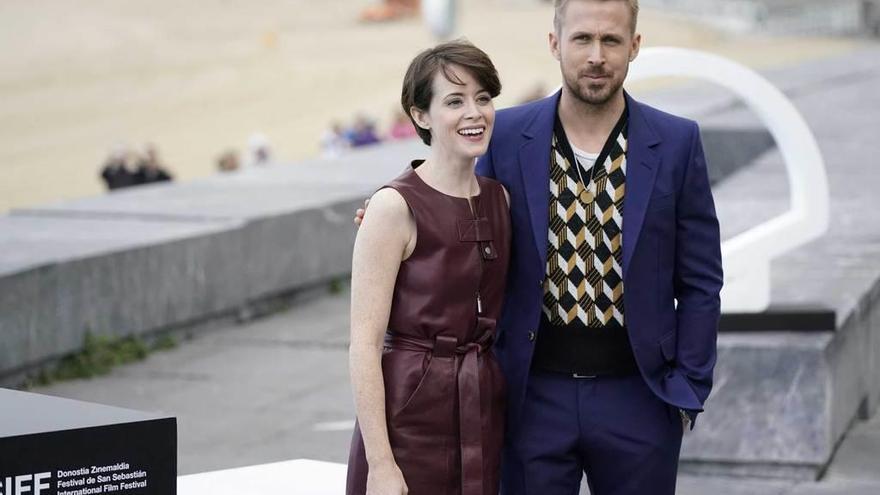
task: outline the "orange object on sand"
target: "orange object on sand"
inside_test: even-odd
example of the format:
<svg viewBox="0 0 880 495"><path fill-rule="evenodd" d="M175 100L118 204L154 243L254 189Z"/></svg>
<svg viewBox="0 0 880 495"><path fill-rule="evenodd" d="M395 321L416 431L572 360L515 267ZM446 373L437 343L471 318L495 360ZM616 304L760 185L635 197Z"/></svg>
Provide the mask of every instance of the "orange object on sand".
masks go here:
<svg viewBox="0 0 880 495"><path fill-rule="evenodd" d="M420 4L420 0L385 0L382 4L370 7L361 12L360 16L360 20L364 22L382 22L417 16L419 12Z"/></svg>

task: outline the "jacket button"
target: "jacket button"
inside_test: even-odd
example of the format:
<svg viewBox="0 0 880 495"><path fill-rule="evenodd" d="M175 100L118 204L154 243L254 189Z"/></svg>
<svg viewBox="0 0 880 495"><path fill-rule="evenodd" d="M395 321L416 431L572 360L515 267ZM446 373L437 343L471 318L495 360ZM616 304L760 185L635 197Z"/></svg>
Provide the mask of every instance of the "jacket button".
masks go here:
<svg viewBox="0 0 880 495"><path fill-rule="evenodd" d="M533 331L529 331L528 334L528 339L530 342L534 342L536 338L536 333Z"/></svg>

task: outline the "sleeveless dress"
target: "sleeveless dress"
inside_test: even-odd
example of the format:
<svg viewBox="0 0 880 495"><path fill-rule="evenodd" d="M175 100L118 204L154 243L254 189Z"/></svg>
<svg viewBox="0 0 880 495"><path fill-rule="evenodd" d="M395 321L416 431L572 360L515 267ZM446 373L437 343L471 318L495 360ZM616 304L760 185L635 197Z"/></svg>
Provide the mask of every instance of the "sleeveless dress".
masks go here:
<svg viewBox="0 0 880 495"><path fill-rule="evenodd" d="M503 300L511 237L509 211L501 184L491 179L479 177L480 194L470 199L449 196L428 186L415 172L418 162L386 186L395 189L405 199L416 222L417 242L412 255L401 263L395 285L382 360L390 445L411 494L498 495L500 462L504 431L505 384L491 349ZM348 466L347 495L365 494L368 469L360 429L355 425Z"/></svg>

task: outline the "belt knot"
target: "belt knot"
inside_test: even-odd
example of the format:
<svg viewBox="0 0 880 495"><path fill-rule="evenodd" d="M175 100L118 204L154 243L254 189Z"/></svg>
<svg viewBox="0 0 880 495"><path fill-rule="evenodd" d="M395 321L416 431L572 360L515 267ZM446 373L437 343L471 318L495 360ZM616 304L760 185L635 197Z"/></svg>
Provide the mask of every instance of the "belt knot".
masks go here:
<svg viewBox="0 0 880 495"><path fill-rule="evenodd" d="M444 367L449 367L450 374L446 375L455 382L458 395L460 448L461 452L462 486L462 495L483 495L482 423L483 419L481 393L481 372L478 360L479 355L489 350L494 338L493 329L486 329L476 340L459 344L458 339L451 336L438 335L432 340L404 335L392 332L386 333L385 344L394 349L429 352L436 358L452 358L460 354L462 358L443 362Z"/></svg>

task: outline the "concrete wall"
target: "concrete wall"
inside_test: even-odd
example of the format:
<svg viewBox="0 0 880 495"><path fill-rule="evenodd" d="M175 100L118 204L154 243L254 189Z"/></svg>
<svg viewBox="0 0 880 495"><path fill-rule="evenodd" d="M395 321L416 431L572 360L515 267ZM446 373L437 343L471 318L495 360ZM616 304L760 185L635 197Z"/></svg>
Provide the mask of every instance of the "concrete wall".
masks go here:
<svg viewBox="0 0 880 495"><path fill-rule="evenodd" d="M825 350L834 337L826 333L804 334L781 332L759 334L749 333L729 333L720 335L714 390L705 407L707 412L698 419L697 429L686 435L682 453L682 468L684 472L733 474L804 479L814 479L818 467L827 462L832 452L830 416L833 392L830 379L833 375L825 356Z"/></svg>
<svg viewBox="0 0 880 495"><path fill-rule="evenodd" d="M353 212L376 186L400 173L410 157L424 153L420 143L409 142L353 154L339 160L320 160L289 166L255 170L183 184L163 184L15 212L0 218L0 336L0 375L12 375L80 348L87 330L100 335L127 336L188 325L236 311L262 299L348 275L355 229L351 222Z"/></svg>
<svg viewBox="0 0 880 495"><path fill-rule="evenodd" d="M815 478L823 471L852 422L877 408L880 373L877 364L880 353L880 199L877 194L876 168L880 145L870 130L880 111L880 95L874 89L880 80L876 50L828 60L814 67L800 66L767 75L790 95L814 132L825 159L831 198L831 224L825 236L775 259L771 266L771 305L788 310L821 308L835 313L833 331L819 332L728 333L720 335L715 387L694 433L686 435L682 453L683 471L736 473L791 478ZM788 210L788 181L779 152L772 149L713 188L724 239ZM749 126L757 121L750 112L724 104L724 95L711 96L712 90L706 88L690 93L705 101L716 99L713 108L724 109L700 119L703 125Z"/></svg>
<svg viewBox="0 0 880 495"><path fill-rule="evenodd" d="M101 335L128 336L185 326L241 311L262 300L350 274L351 251L356 231L351 222L354 211L374 189L402 171L411 157L424 156L426 148L417 142L386 145L337 158L252 170L180 184L161 184L119 191L107 195L14 211L0 218L0 331L4 338L0 353L0 375L12 381L32 367L79 349L87 331ZM713 162L713 181L719 181L773 146L766 130L718 125L703 129L707 155Z"/></svg>

